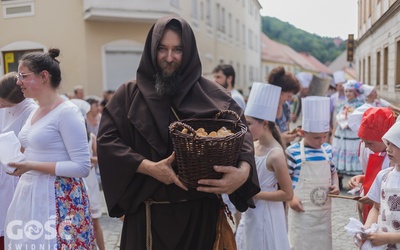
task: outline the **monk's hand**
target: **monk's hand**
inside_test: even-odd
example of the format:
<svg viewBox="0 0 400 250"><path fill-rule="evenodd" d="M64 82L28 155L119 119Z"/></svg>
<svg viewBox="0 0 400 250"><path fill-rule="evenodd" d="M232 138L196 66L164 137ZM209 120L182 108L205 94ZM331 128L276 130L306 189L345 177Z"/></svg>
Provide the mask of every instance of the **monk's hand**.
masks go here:
<svg viewBox="0 0 400 250"><path fill-rule="evenodd" d="M173 152L169 157L158 162L153 162L146 160L145 159L139 167L138 172L151 176L161 182L167 185L172 184L174 184L181 188L185 190L188 190L188 188L184 186L175 172L172 167L172 164L175 159L175 152ZM142 166L143 163L143 168Z"/></svg>
<svg viewBox="0 0 400 250"><path fill-rule="evenodd" d="M212 193L219 194L224 194L222 193L230 194L232 193L245 183L249 176L250 170L250 165L244 161L240 161L238 167L228 166L214 166L214 169L216 172L223 173L223 177L220 179L204 179L197 181L201 186L197 188L197 191Z"/></svg>
<svg viewBox="0 0 400 250"><path fill-rule="evenodd" d="M304 210L302 206L301 201L298 197L294 196L293 197L293 198L289 203L290 208L296 211L297 212L304 212Z"/></svg>

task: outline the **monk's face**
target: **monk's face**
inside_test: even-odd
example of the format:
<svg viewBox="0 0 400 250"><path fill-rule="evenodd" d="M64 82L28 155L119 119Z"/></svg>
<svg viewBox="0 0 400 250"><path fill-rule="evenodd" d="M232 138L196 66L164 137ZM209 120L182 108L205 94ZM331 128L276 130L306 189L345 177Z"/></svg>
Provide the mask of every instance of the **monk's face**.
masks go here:
<svg viewBox="0 0 400 250"><path fill-rule="evenodd" d="M170 76L177 72L181 64L182 60L182 49L181 36L174 31L167 29L164 33L163 37L161 39L157 49L157 62L162 72L162 76Z"/></svg>

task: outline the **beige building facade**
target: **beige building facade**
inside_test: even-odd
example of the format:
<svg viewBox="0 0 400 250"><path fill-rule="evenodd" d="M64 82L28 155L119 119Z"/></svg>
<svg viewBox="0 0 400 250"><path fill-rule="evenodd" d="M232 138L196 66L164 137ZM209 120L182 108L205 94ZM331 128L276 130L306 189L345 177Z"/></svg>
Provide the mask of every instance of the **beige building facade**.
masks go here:
<svg viewBox="0 0 400 250"><path fill-rule="evenodd" d="M400 104L400 11L400 0L359 0L358 11L358 39L356 47L356 58L358 78L361 82L375 86L381 96L389 101Z"/></svg>
<svg viewBox="0 0 400 250"><path fill-rule="evenodd" d="M218 63L228 63L233 65L237 74L236 87L247 94L252 81L260 81L261 54L260 50L261 18L259 12L261 6L257 0L148 0L144 1L134 0L85 0L81 1L67 0L1 0L0 29L3 33L0 37L0 74L17 70L19 56L28 51L46 51L51 47L58 47L61 51L59 59L63 78L60 93L71 93L74 85L83 85L86 94L101 96L104 90L115 90L124 82L135 78L147 34L153 23L161 17L168 15L179 15L186 19L193 28L196 38L203 69L203 75L212 79L212 70Z"/></svg>

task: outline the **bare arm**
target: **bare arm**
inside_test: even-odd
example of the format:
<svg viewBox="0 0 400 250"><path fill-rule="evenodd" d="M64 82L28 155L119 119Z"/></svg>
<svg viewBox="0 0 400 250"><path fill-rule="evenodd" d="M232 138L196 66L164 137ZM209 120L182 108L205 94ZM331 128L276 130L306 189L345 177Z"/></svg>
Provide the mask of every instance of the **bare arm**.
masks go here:
<svg viewBox="0 0 400 250"><path fill-rule="evenodd" d="M329 188L329 194L333 194L338 195L340 191L339 189L339 185L338 176L337 172L335 170L335 174L334 172L331 177L332 179L332 184Z"/></svg>
<svg viewBox="0 0 400 250"><path fill-rule="evenodd" d="M21 162L14 162L7 164L12 167L16 167L16 170L10 175L16 176L20 176L26 172L32 170L40 172L47 174L50 174L55 175L55 169L56 163L54 162L40 162L28 161L25 161Z"/></svg>
<svg viewBox="0 0 400 250"><path fill-rule="evenodd" d="M377 223L379 212L380 204L375 202L369 213L366 221L364 225L365 229L370 228L373 223Z"/></svg>
<svg viewBox="0 0 400 250"><path fill-rule="evenodd" d="M293 197L293 191L291 179L289 173L286 162L284 154L282 150L274 150L269 155L266 168L275 173L280 189L275 191L263 191L254 196L257 199L267 200L274 201L290 201Z"/></svg>

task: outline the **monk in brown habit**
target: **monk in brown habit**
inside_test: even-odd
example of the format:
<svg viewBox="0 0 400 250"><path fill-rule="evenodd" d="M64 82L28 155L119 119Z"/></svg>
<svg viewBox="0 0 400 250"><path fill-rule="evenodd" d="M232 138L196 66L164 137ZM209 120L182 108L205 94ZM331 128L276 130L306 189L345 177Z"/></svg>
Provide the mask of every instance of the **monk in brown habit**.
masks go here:
<svg viewBox="0 0 400 250"><path fill-rule="evenodd" d="M157 21L149 31L135 82L129 82L122 85L104 109L98 136L98 156L104 192L110 217L119 217L125 215L120 249L186 249L195 250L212 249L215 238L218 213L220 202L215 194L230 193L230 199L239 211L244 211L249 207L254 207L252 196L260 192L254 160L252 136L247 131L237 166L215 167L216 171L223 173L222 180L200 180L199 184L206 185L190 190L182 184L176 173L176 163L168 126L177 119L171 110L173 108L180 119L195 118L210 118L220 111L230 109L241 115L242 122L246 124L242 111L225 89L201 76L202 70L193 31L187 22L179 17L165 17Z"/></svg>

